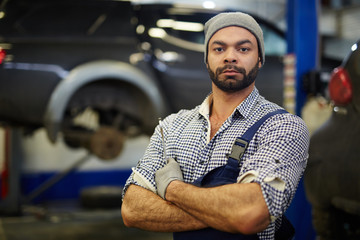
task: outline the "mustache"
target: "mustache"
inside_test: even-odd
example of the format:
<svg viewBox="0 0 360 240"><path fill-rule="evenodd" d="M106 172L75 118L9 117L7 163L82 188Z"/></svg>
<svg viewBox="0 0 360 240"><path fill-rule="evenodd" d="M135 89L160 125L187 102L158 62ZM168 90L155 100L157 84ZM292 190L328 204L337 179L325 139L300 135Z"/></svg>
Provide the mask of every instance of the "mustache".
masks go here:
<svg viewBox="0 0 360 240"><path fill-rule="evenodd" d="M246 75L246 70L243 68L228 64L222 67L217 68L216 73L219 74L227 70L233 70L239 73Z"/></svg>

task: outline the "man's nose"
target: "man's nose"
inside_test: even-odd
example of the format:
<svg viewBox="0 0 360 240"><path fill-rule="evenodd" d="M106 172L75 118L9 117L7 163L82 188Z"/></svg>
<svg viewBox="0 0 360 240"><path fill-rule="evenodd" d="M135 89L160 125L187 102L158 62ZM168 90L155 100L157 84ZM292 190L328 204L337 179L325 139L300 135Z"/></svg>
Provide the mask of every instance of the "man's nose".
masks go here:
<svg viewBox="0 0 360 240"><path fill-rule="evenodd" d="M237 63L237 58L235 52L232 50L228 50L224 58L224 63Z"/></svg>

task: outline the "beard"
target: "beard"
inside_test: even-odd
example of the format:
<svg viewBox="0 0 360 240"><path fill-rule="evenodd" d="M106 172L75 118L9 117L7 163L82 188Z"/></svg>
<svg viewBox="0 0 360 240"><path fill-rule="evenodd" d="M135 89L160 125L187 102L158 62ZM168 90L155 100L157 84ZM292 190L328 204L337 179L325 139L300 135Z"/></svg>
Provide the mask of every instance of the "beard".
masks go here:
<svg viewBox="0 0 360 240"><path fill-rule="evenodd" d="M243 68L235 66L231 64L228 64L222 67L218 67L214 73L208 66L208 69L209 75L213 83L220 89L225 92L230 93L236 92L244 89L251 85L255 80L257 76L259 69L258 63L256 63L254 67L250 70L248 74L246 74L246 70ZM229 69L232 69L243 75L243 79L239 79L239 77L235 76L226 76L224 80L219 79L219 75L224 71Z"/></svg>

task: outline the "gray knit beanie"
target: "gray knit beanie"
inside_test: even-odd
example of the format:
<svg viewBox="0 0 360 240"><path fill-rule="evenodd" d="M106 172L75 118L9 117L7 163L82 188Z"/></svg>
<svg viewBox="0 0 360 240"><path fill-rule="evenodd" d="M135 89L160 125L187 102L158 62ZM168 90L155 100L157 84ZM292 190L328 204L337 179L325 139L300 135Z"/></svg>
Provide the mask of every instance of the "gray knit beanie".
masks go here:
<svg viewBox="0 0 360 240"><path fill-rule="evenodd" d="M265 59L265 51L264 46L263 33L261 28L254 18L247 14L239 12L230 12L226 13L221 13L213 17L205 23L204 34L205 32L205 54L204 58L206 64L207 62L208 44L211 37L219 30L226 27L233 26L237 26L242 27L250 31L256 38L258 43L259 53L261 60L262 65L264 65Z"/></svg>

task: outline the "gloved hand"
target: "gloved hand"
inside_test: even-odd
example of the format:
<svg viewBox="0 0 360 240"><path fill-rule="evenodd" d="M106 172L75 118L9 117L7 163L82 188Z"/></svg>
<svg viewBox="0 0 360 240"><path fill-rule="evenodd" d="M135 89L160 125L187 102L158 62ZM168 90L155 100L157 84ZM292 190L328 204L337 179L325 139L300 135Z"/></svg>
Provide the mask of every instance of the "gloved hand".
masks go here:
<svg viewBox="0 0 360 240"><path fill-rule="evenodd" d="M157 194L164 199L165 199L166 190L168 186L172 181L177 180L183 181L183 175L181 171L180 166L173 158L169 158L167 164L162 168L155 172L155 180L157 187Z"/></svg>

